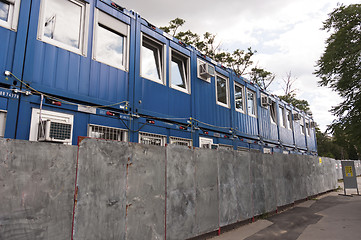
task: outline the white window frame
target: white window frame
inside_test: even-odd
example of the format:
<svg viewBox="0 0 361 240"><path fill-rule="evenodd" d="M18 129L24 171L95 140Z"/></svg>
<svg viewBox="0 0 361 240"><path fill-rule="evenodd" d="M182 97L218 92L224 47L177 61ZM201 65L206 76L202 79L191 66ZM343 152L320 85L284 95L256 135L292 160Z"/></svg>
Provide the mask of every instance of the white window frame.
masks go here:
<svg viewBox="0 0 361 240"><path fill-rule="evenodd" d="M305 126L304 123L305 125L304 120L305 120L304 117L301 117L300 124L300 131L302 135L305 135Z"/></svg>
<svg viewBox="0 0 361 240"><path fill-rule="evenodd" d="M141 33L140 52L140 75L142 78L150 80L163 85L166 85L166 73L165 68L166 68L165 64L166 54L166 45L163 43L154 39L151 37L143 33ZM157 48L159 47L161 48L163 53L161 54L159 54L160 65L162 69L161 70L161 75L160 73L161 79L159 80L160 79L155 79L148 76L143 76L142 73L142 54L143 42L145 38L146 38L149 44L152 45Z"/></svg>
<svg viewBox="0 0 361 240"><path fill-rule="evenodd" d="M249 116L253 117L257 117L257 96L255 91L248 89L246 90L247 108L247 112ZM248 104L249 106L248 94L251 93L252 93L254 97L253 100L253 105L255 113L255 114L250 113L249 111Z"/></svg>
<svg viewBox="0 0 361 240"><path fill-rule="evenodd" d="M287 129L287 124L285 116L285 110L284 106L279 105L279 112L280 126Z"/></svg>
<svg viewBox="0 0 361 240"><path fill-rule="evenodd" d="M230 93L229 88L229 78L221 74L217 73L215 75L215 83L216 97L216 101L218 105L229 108L230 102L229 98ZM226 80L226 102L228 103L224 104L223 102L219 102L218 99L218 98L217 81L219 77L225 80Z"/></svg>
<svg viewBox="0 0 361 240"><path fill-rule="evenodd" d="M213 144L213 140L212 138L200 137L199 138L199 148L202 148L211 149L211 145ZM208 146L208 147L205 146L209 145Z"/></svg>
<svg viewBox="0 0 361 240"><path fill-rule="evenodd" d="M293 128L292 113L292 111L291 110L287 110L286 108L286 113L287 129L288 129L292 130Z"/></svg>
<svg viewBox="0 0 361 240"><path fill-rule="evenodd" d="M278 117L277 112L277 105L275 101L271 101L271 105L269 106L270 120L272 124L277 125L277 121ZM273 120L272 116L272 110L270 109L273 109L275 115Z"/></svg>
<svg viewBox="0 0 361 240"><path fill-rule="evenodd" d="M169 85L173 88L175 89L186 93L189 94L191 93L190 88L191 85L190 80L191 82L190 73L190 58L182 53L171 48L170 47L169 66ZM183 73L185 81L185 89L173 84L172 79L172 69L171 64L172 66L172 61L173 53L175 53L179 55L186 60L185 62L181 61L184 65L185 73ZM183 59L178 59L181 60Z"/></svg>
<svg viewBox="0 0 361 240"><path fill-rule="evenodd" d="M0 20L0 26L17 32L19 13L21 0L4 0L5 3L9 4L9 9L8 20L6 21Z"/></svg>
<svg viewBox="0 0 361 240"><path fill-rule="evenodd" d="M218 149L227 150L233 150L233 146L232 145L222 144L218 144Z"/></svg>
<svg viewBox="0 0 361 240"><path fill-rule="evenodd" d="M184 146L186 145L178 144L177 143L177 142L181 142L187 144L186 146L191 146L189 147L193 146L193 144L192 139L183 138L171 136L169 139L169 143L172 144Z"/></svg>
<svg viewBox="0 0 361 240"><path fill-rule="evenodd" d="M123 133L122 138L123 139L116 139L118 140L112 139L106 139L104 140L109 140L120 141L127 142L128 138L128 131L124 129L112 127L107 126L103 125L92 124L88 124L88 128L87 135L89 137L91 137L91 134L94 126L95 127L111 130L116 131Z"/></svg>
<svg viewBox="0 0 361 240"><path fill-rule="evenodd" d="M0 138L3 138L5 134L6 124L7 115L7 111L3 110L0 110Z"/></svg>
<svg viewBox="0 0 361 240"><path fill-rule="evenodd" d="M211 77L206 78L201 76L200 73L200 65L205 64L207 64L207 62L202 60L198 58L197 59L197 77L200 79L209 83L211 83Z"/></svg>
<svg viewBox="0 0 361 240"><path fill-rule="evenodd" d="M41 110L33 107L32 111L30 127L29 141L38 141L38 133L39 123L40 121L53 120L59 122L67 123L72 125L71 132L71 138L69 143L64 143L70 145L71 145L73 134L73 126L74 116L70 114L68 114L52 111L45 110Z"/></svg>
<svg viewBox="0 0 361 240"><path fill-rule="evenodd" d="M88 35L89 27L89 18L90 8L88 3L84 1L78 0L66 0L80 6L82 10L81 13L80 34L79 41L79 48L73 47L66 44L50 38L44 36L44 23L45 19L44 18L45 14L44 12L46 8L46 0L41 0L40 10L39 15L38 28L37 39L44 42L66 50L76 53L80 55L86 56L87 52Z"/></svg>
<svg viewBox="0 0 361 240"><path fill-rule="evenodd" d="M234 98L235 102L235 107L236 111L243 113L245 113L245 93L244 88L245 90L244 86L236 82L235 81L234 88L234 94L235 94ZM236 106L236 87L240 87L241 88L242 96L242 110L238 109Z"/></svg>
<svg viewBox="0 0 361 240"><path fill-rule="evenodd" d="M145 144L147 143L142 143L142 137L145 137L151 139L159 139L161 141L161 145L160 146L165 146L165 145L167 142L167 137L164 135L151 133L145 132L139 132L138 141L140 143ZM154 146L158 146L159 145L152 145ZM149 145L151 145L150 143Z"/></svg>
<svg viewBox="0 0 361 240"><path fill-rule="evenodd" d="M128 71L129 67L129 46L130 42L129 39L130 33L130 29L129 25L109 15L98 9L96 9L94 15L94 22L93 45L93 50L92 54L93 56L93 60L95 60L110 66L120 69L124 71ZM124 37L123 48L123 65L113 63L109 61L104 61L100 59L97 59L96 52L97 54L97 50L98 28L100 24L110 29L115 33L123 37Z"/></svg>
<svg viewBox="0 0 361 240"><path fill-rule="evenodd" d="M311 136L311 132L310 121L311 120L305 119L305 123L306 131L307 136Z"/></svg>

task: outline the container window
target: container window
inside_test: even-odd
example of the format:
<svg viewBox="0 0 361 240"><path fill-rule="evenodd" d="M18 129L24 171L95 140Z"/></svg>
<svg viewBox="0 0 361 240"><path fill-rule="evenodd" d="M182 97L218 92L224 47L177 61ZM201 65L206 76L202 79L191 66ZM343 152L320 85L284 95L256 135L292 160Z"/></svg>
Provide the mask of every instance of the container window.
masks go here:
<svg viewBox="0 0 361 240"><path fill-rule="evenodd" d="M171 74L170 73L171 79L171 86L176 89L189 93L189 85L190 87L189 80L189 58L173 50L171 50L171 70L170 68Z"/></svg>
<svg viewBox="0 0 361 240"><path fill-rule="evenodd" d="M224 144L218 144L218 149L225 150L233 150L233 146Z"/></svg>
<svg viewBox="0 0 361 240"><path fill-rule="evenodd" d="M127 141L127 131L123 129L97 125L89 124L88 127L88 137L103 139L109 140L122 141Z"/></svg>
<svg viewBox="0 0 361 240"><path fill-rule="evenodd" d="M229 87L228 78L226 78L220 75L216 75L216 89L217 103L220 105L227 107L229 106Z"/></svg>
<svg viewBox="0 0 361 240"><path fill-rule="evenodd" d="M273 100L270 106L270 113L271 123L277 124L277 115L276 106L276 102L273 102Z"/></svg>
<svg viewBox="0 0 361 240"><path fill-rule="evenodd" d="M123 70L127 70L127 48L128 44L127 40L128 32L128 25L114 18L109 15L97 10L96 13L96 21L94 29L94 44L93 59L106 64Z"/></svg>
<svg viewBox="0 0 361 240"><path fill-rule="evenodd" d="M304 122L304 118L301 118L300 123L300 130L301 134L305 135L305 129Z"/></svg>
<svg viewBox="0 0 361 240"><path fill-rule="evenodd" d="M20 0L0 0L0 26L16 31L17 30L17 26L19 13L20 4Z"/></svg>
<svg viewBox="0 0 361 240"><path fill-rule="evenodd" d="M280 119L280 126L281 126L285 128L287 127L286 124L287 124L285 115L285 111L284 107L280 106L279 107L279 111L280 117L279 115Z"/></svg>
<svg viewBox="0 0 361 240"><path fill-rule="evenodd" d="M291 111L287 111L287 115L286 119L287 123L287 127L288 129L292 129L292 112Z"/></svg>
<svg viewBox="0 0 361 240"><path fill-rule="evenodd" d="M139 143L151 145L160 146L165 146L166 142L166 136L162 135L141 132L140 134L139 132Z"/></svg>
<svg viewBox="0 0 361 240"><path fill-rule="evenodd" d="M204 148L211 149L213 144L213 139L209 138L201 137L199 139L199 146L200 148Z"/></svg>
<svg viewBox="0 0 361 240"><path fill-rule="evenodd" d="M236 83L235 86L235 107L237 111L244 112L244 88L240 85Z"/></svg>
<svg viewBox="0 0 361 240"><path fill-rule="evenodd" d="M256 94L255 92L248 89L247 92L247 101L248 113L250 116L254 116L255 118L256 114Z"/></svg>
<svg viewBox="0 0 361 240"><path fill-rule="evenodd" d="M192 140L190 139L181 138L177 137L170 137L170 144L172 144L182 146L192 146Z"/></svg>
<svg viewBox="0 0 361 240"><path fill-rule="evenodd" d="M6 119L7 113L2 111L0 111L0 137L4 137L5 130L6 124Z"/></svg>
<svg viewBox="0 0 361 240"><path fill-rule="evenodd" d="M164 49L164 45L157 42L143 35L142 39L141 58L141 76L148 79L164 84Z"/></svg>
<svg viewBox="0 0 361 240"><path fill-rule="evenodd" d="M85 34L87 28L85 25L88 16L86 7L88 7L84 2L73 0L44 0L42 1L39 24L38 38L43 41L65 49L71 51L81 54L85 54L85 48L84 39L86 39Z"/></svg>

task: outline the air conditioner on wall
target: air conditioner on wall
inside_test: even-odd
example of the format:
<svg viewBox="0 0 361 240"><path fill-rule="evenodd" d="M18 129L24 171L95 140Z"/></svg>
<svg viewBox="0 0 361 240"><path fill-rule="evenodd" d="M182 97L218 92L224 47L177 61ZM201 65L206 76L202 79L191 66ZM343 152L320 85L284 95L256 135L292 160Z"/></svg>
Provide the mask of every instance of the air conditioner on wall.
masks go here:
<svg viewBox="0 0 361 240"><path fill-rule="evenodd" d="M54 142L65 143L71 143L72 124L50 120L40 121L38 128L38 141Z"/></svg>
<svg viewBox="0 0 361 240"><path fill-rule="evenodd" d="M207 63L201 63L199 66L199 72L200 76L206 78L213 77L215 73L215 69L214 66L211 65Z"/></svg>
<svg viewBox="0 0 361 240"><path fill-rule="evenodd" d="M262 107L266 107L272 104L272 100L267 96L266 95L262 95L261 98L261 103Z"/></svg>
<svg viewBox="0 0 361 240"><path fill-rule="evenodd" d="M296 121L301 120L301 116L302 118L301 114L297 113L296 113L294 114L293 115L293 119Z"/></svg>
<svg viewBox="0 0 361 240"><path fill-rule="evenodd" d="M317 127L317 123L315 122L311 122L310 125L311 128L316 128Z"/></svg>

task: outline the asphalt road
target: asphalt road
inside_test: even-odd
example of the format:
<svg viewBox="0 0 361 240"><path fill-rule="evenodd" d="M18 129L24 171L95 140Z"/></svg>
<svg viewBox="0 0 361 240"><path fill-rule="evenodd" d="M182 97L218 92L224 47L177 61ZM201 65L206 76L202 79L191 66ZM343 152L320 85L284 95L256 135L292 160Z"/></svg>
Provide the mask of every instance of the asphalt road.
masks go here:
<svg viewBox="0 0 361 240"><path fill-rule="evenodd" d="M323 239L332 240L355 239L361 239L361 196L353 195L357 193L355 189L347 189L348 196L341 195L345 192L342 190L325 194L314 199L299 204L288 210L272 216L266 219L255 221L257 222L245 225L229 232L224 233L219 236L212 238L212 240L239 240L243 239L250 240L313 240ZM359 176L358 181L359 189L361 192L361 179ZM343 189L343 182L339 184Z"/></svg>

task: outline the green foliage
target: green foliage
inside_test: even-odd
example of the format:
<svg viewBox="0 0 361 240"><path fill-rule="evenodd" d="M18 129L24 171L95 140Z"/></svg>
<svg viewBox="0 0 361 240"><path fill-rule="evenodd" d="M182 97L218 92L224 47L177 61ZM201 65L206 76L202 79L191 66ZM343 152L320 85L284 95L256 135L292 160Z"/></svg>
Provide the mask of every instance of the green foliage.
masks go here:
<svg viewBox="0 0 361 240"><path fill-rule="evenodd" d="M250 74L250 80L254 82L259 85L261 89L266 90L274 80L275 79L275 75L274 74L263 69L262 69L255 67L256 68L252 68Z"/></svg>
<svg viewBox="0 0 361 240"><path fill-rule="evenodd" d="M351 4L347 6L342 5L335 9L329 14L329 18L323 23L323 29L331 33L326 42L326 47L325 51L317 63L316 75L322 79L318 82L322 86L327 86L338 92L344 101L337 106L332 108L332 112L337 118L330 127L333 133L338 129L342 129L346 136L352 139L357 149L361 150L361 58L361 4Z"/></svg>
<svg viewBox="0 0 361 240"><path fill-rule="evenodd" d="M292 94L282 95L284 96L279 96L279 98L291 104L301 110L305 112L310 111L309 104L307 100L300 100L296 98L296 94L294 93L290 93Z"/></svg>

